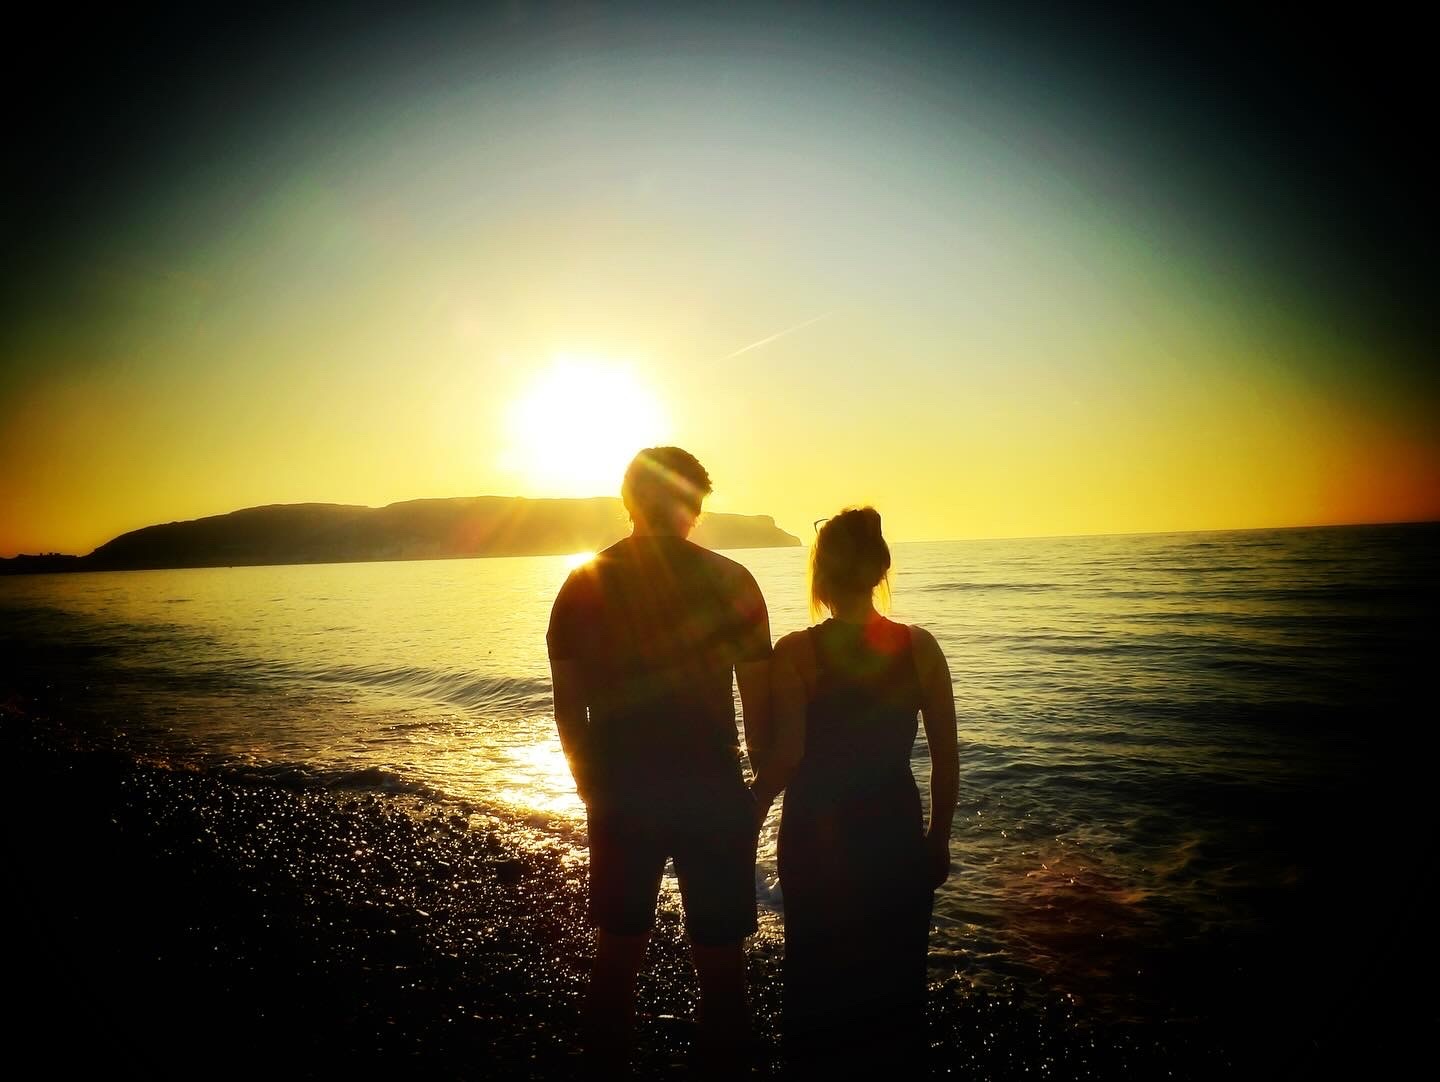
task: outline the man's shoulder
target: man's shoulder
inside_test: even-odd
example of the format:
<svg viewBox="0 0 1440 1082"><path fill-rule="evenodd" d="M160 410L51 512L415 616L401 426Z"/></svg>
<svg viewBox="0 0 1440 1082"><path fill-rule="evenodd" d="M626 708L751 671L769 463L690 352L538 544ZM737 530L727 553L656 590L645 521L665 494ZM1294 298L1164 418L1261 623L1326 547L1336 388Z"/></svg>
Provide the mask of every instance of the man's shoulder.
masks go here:
<svg viewBox="0 0 1440 1082"><path fill-rule="evenodd" d="M567 577L566 582L592 582L607 571L632 560L633 556L628 537L590 555L572 569Z"/></svg>
<svg viewBox="0 0 1440 1082"><path fill-rule="evenodd" d="M596 554L570 570L557 593L556 602L577 603L591 598L598 592L600 580L606 566L614 562L609 549Z"/></svg>
<svg viewBox="0 0 1440 1082"><path fill-rule="evenodd" d="M715 578L737 589L759 589L750 570L737 561L687 540L686 544L693 550L692 557L703 564Z"/></svg>
<svg viewBox="0 0 1440 1082"><path fill-rule="evenodd" d="M627 536L616 541L607 547L595 553L594 557L581 566L588 566L601 561L611 561L624 557L630 553L634 546L632 537Z"/></svg>

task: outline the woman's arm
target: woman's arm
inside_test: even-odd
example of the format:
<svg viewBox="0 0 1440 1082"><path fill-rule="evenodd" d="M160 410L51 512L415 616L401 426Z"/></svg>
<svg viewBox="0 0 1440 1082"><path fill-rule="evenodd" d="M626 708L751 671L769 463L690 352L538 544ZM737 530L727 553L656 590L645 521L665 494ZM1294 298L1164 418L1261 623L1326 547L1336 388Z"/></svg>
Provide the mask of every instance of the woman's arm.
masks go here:
<svg viewBox="0 0 1440 1082"><path fill-rule="evenodd" d="M771 665L770 728L768 745L757 764L752 790L756 802L757 822L762 822L769 807L788 783L802 757L805 738L805 715L808 693L797 657L798 651L808 645L803 633L793 633L782 638L776 645Z"/></svg>
<svg viewBox="0 0 1440 1082"><path fill-rule="evenodd" d="M934 637L922 628L913 626L911 630L921 688L921 712L931 763L930 820L926 836L929 857L932 889L944 882L950 871L949 845L953 816L957 804L959 766L957 728L952 685L947 662Z"/></svg>

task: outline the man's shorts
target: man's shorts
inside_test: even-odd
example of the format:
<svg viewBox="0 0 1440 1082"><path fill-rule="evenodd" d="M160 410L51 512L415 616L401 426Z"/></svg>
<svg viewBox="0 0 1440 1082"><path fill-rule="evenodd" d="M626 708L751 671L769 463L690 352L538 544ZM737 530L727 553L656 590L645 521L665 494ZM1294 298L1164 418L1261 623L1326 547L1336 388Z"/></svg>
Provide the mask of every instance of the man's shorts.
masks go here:
<svg viewBox="0 0 1440 1082"><path fill-rule="evenodd" d="M667 858L673 858L684 906L686 931L693 944L717 947L739 942L756 931L754 803L749 791L738 775L732 778L692 780L647 793L633 789L593 801L588 814L590 857L590 919L597 928L619 935L639 935L653 928L657 896Z"/></svg>

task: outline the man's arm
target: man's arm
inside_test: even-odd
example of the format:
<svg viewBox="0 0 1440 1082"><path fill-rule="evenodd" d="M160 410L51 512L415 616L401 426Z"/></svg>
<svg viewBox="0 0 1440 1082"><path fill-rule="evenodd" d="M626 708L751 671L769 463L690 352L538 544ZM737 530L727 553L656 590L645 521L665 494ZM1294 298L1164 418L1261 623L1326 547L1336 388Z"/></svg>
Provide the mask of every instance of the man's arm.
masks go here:
<svg viewBox="0 0 1440 1082"><path fill-rule="evenodd" d="M561 745L581 799L588 804L592 795L590 790L592 764L589 758L589 736L588 715L583 676L578 661L551 658L551 666L555 722Z"/></svg>
<svg viewBox="0 0 1440 1082"><path fill-rule="evenodd" d="M806 644L793 633L777 643L769 674L771 691L769 705L767 742L752 788L760 819L786 785L802 757L805 737L805 712L807 692L795 653Z"/></svg>
<svg viewBox="0 0 1440 1082"><path fill-rule="evenodd" d="M762 763L768 754L771 741L770 682L771 663L768 659L738 662L735 667L736 682L740 694L744 739L752 770L758 777Z"/></svg>
<svg viewBox="0 0 1440 1082"><path fill-rule="evenodd" d="M738 655L735 665L735 677L740 696L745 743L753 774L758 776L770 752L771 736L771 667L772 649L767 606L757 584L747 570L740 569L741 578L736 596L742 619L737 635Z"/></svg>

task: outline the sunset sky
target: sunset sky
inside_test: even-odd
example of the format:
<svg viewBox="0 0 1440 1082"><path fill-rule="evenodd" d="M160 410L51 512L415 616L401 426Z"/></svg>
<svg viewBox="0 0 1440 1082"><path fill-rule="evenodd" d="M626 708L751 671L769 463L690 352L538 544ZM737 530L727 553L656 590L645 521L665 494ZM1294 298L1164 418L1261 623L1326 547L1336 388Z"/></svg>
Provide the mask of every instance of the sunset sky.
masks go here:
<svg viewBox="0 0 1440 1082"><path fill-rule="evenodd" d="M2 228L8 256L0 285L0 553L89 550L125 529L268 503L315 501L378 505L422 496L615 494L628 454L651 442L680 443L710 468L715 510L770 514L794 534L847 503L875 503L895 540L1197 529L1440 518L1440 386L1433 361L1433 173L1419 171L1420 53L1403 32L1311 21L1304 34L1243 22L1083 25L1037 8L1021 17L838 5L767 9L513 4L379 18L330 9L222 25L178 18L40 29L32 60L7 77L8 101L32 103L16 137Z"/></svg>

